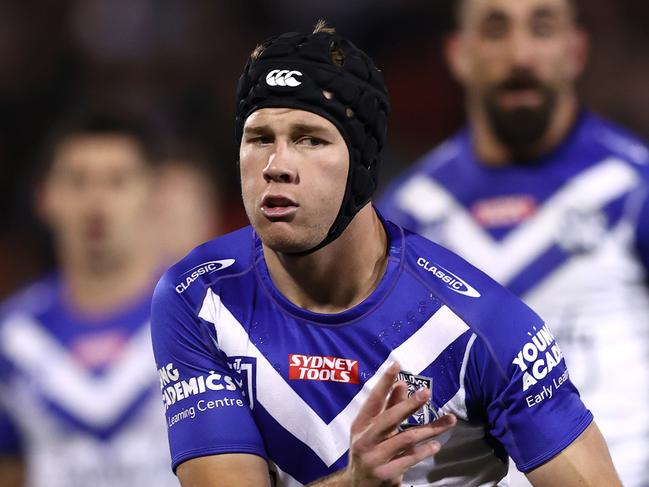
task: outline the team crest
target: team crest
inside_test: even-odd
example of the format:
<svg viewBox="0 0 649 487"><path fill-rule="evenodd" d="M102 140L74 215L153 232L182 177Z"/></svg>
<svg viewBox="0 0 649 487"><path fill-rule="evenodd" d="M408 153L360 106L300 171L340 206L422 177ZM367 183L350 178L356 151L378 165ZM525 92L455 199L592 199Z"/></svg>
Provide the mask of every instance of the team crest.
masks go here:
<svg viewBox="0 0 649 487"><path fill-rule="evenodd" d="M401 423L401 429L430 423L439 417L432 403L432 398L412 415ZM408 397L412 396L419 388L426 387L432 391L432 378L419 375L415 375L406 371L400 371L395 381L404 381L407 385L407 389Z"/></svg>
<svg viewBox="0 0 649 487"><path fill-rule="evenodd" d="M244 356L235 356L231 357L228 357L228 367L236 373L235 382L242 392L244 397L248 400L250 409L254 408L256 393L256 358Z"/></svg>

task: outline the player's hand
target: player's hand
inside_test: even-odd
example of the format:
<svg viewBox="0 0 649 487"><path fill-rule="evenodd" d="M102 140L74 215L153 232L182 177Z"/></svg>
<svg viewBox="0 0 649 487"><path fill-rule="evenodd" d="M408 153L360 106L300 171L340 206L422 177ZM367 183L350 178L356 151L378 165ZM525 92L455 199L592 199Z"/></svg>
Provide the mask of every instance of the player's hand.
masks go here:
<svg viewBox="0 0 649 487"><path fill-rule="evenodd" d="M452 415L446 415L428 424L410 428L400 432L398 428L403 421L423 406L430 398L430 390L421 389L410 397L407 396L407 385L403 382L394 383L401 366L395 362L388 369L375 386L351 426L351 441L348 466L346 473L350 485L356 487L385 487L400 486L402 477L406 470L423 460L436 454L441 448L440 443L431 439L456 426L456 418Z"/></svg>

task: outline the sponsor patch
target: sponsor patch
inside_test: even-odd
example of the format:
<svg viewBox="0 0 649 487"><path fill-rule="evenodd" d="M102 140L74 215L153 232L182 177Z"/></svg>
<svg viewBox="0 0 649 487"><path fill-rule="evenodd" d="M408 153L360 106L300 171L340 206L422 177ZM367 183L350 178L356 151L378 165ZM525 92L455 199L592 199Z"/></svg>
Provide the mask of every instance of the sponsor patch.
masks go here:
<svg viewBox="0 0 649 487"><path fill-rule="evenodd" d="M536 211L537 207L535 199L528 195L513 195L493 198L478 201L471 207L471 213L474 219L483 227L489 228L498 227L504 227L516 225L531 217Z"/></svg>
<svg viewBox="0 0 649 487"><path fill-rule="evenodd" d="M359 383L358 360L328 356L317 356L297 354L289 354L289 380L308 380L337 382L355 384Z"/></svg>
<svg viewBox="0 0 649 487"><path fill-rule="evenodd" d="M527 391L529 388L545 378L551 371L561 363L563 355L554 337L550 332L546 324L539 330L533 326L534 333L528 331L529 340L521 349L511 362L518 366L523 373L522 388L523 392Z"/></svg>

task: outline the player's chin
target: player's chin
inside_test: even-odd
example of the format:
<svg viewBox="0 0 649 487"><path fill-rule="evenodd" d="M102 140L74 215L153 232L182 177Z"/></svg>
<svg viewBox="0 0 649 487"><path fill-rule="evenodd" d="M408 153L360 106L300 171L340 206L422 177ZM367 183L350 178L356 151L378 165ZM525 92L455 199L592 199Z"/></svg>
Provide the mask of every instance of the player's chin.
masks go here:
<svg viewBox="0 0 649 487"><path fill-rule="evenodd" d="M276 222L271 224L263 225L256 230L265 246L276 252L288 254L294 254L306 251L317 245L324 237L319 239L312 235L307 234L303 230L289 223L283 222Z"/></svg>

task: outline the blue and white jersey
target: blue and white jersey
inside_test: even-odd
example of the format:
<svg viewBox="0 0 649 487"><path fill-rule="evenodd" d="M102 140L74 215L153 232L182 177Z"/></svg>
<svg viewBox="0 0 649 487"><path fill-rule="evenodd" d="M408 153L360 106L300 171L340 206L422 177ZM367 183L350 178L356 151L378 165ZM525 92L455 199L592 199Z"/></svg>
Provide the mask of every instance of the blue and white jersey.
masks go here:
<svg viewBox="0 0 649 487"><path fill-rule="evenodd" d="M27 461L28 487L54 487L179 486L178 481L169 471L169 455L159 398L158 378L152 360L149 323L151 291L109 315L89 317L78 314L66 304L65 288L57 275L33 284L3 304L0 322L0 454L19 454Z"/></svg>
<svg viewBox="0 0 649 487"><path fill-rule="evenodd" d="M369 392L394 358L402 365L402 377L414 390L423 385L432 389L432 401L409 419L412 424L426 423L447 412L458 416L457 428L442 438L444 445L435 458L418 464L405 475L404 486L507 486L508 453L524 471L544 463L570 444L593 420L570 380L560 349L544 322L515 296L453 253L385 221L389 242L388 266L375 291L357 306L337 314L312 313L291 303L274 286L264 259L261 242L250 226L202 245L165 274L155 290L152 309L153 344L165 406L173 468L190 458L225 453L248 453L266 458L277 486L298 487L343 468L347 462L350 426Z"/></svg>
<svg viewBox="0 0 649 487"><path fill-rule="evenodd" d="M493 168L481 163L472 149L470 132L463 131L427 155L389 188L379 204L386 217L451 249L514 292L546 320L562 347L574 382L606 438L618 471L626 486L646 486L649 479L649 285L648 273L649 265L649 150L640 140L589 113L583 111L569 136L555 151L532 164Z"/></svg>

